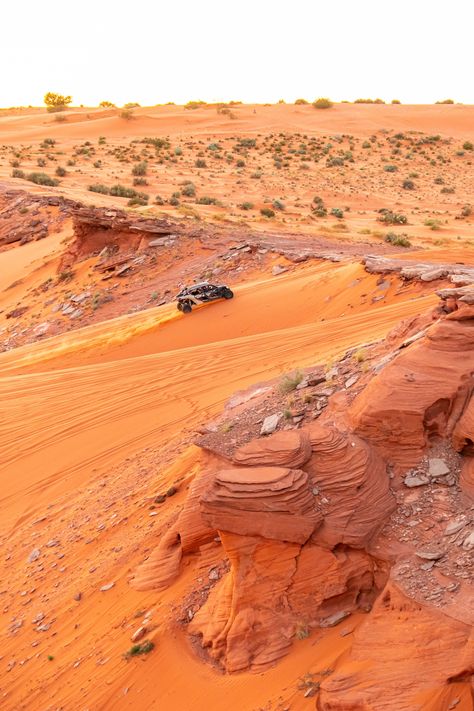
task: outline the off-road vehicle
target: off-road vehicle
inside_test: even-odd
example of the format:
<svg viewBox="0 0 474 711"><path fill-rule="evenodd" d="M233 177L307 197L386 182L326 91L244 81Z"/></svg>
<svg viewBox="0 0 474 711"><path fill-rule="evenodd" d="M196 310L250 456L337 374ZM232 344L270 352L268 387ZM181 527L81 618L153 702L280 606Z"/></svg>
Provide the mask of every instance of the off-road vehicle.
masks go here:
<svg viewBox="0 0 474 711"><path fill-rule="evenodd" d="M227 285L222 285L211 284L207 282L202 282L189 286L185 287L176 295L177 309L185 313L190 313L193 307L201 304L220 299L231 299L234 295L231 289Z"/></svg>

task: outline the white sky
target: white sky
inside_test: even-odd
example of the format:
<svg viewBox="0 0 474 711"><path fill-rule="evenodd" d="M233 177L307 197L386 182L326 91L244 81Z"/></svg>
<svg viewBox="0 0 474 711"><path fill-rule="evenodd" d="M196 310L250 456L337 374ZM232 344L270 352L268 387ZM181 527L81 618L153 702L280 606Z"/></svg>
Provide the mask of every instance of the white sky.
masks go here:
<svg viewBox="0 0 474 711"><path fill-rule="evenodd" d="M448 97L463 103L474 103L473 48L474 1L470 0L397 0L292 0L286 3L281 0L137 0L13 0L3 3L0 14L3 29L0 44L0 106L40 105L47 90L73 95L73 103L93 106L105 99L120 105L131 100L147 106L172 100L180 104L192 99L260 102L328 96L334 100L380 97L388 101L396 97L404 103L430 103Z"/></svg>

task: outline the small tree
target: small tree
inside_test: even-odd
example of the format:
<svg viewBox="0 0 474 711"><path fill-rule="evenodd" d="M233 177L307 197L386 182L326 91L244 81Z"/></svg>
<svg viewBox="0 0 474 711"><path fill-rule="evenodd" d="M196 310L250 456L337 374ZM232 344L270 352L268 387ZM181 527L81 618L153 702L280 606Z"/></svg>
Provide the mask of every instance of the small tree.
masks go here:
<svg viewBox="0 0 474 711"><path fill-rule="evenodd" d="M114 108L115 106L115 104L109 101L101 101L99 105L100 108Z"/></svg>
<svg viewBox="0 0 474 711"><path fill-rule="evenodd" d="M65 96L51 92L47 92L44 97L44 102L49 112L62 111L72 102L72 96Z"/></svg>

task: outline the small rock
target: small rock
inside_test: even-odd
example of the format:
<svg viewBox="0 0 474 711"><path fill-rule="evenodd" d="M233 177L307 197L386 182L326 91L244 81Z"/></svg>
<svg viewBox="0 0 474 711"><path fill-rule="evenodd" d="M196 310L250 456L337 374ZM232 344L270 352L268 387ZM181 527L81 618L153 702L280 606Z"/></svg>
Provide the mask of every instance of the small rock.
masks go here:
<svg viewBox="0 0 474 711"><path fill-rule="evenodd" d="M100 589L100 591L107 591L113 588L115 584L116 583L112 582L102 586Z"/></svg>
<svg viewBox="0 0 474 711"><path fill-rule="evenodd" d="M148 631L146 626L142 625L133 633L131 637L131 641L134 642L138 641L144 637Z"/></svg>
<svg viewBox="0 0 474 711"><path fill-rule="evenodd" d="M321 620L320 623L320 627L324 628L329 627L335 626L345 619L350 616L351 613L348 611L341 611Z"/></svg>
<svg viewBox="0 0 474 711"><path fill-rule="evenodd" d="M280 264L277 264L272 267L272 275L276 276L285 272L289 270L284 266Z"/></svg>
<svg viewBox="0 0 474 711"><path fill-rule="evenodd" d="M345 381L345 388L348 389L357 382L359 378L358 377L356 374Z"/></svg>
<svg viewBox="0 0 474 711"><path fill-rule="evenodd" d="M259 434L264 435L272 434L276 429L278 425L281 415L277 413L267 416L264 420Z"/></svg>
<svg viewBox="0 0 474 711"><path fill-rule="evenodd" d="M466 520L458 520L452 522L448 524L444 532L444 535L447 536L454 534L460 531L466 524Z"/></svg>
<svg viewBox="0 0 474 711"><path fill-rule="evenodd" d="M219 572L216 568L212 568L209 573L208 578L209 576L209 580L218 580L219 578Z"/></svg>
<svg viewBox="0 0 474 711"><path fill-rule="evenodd" d="M412 488L421 486L425 485L429 483L429 479L425 477L421 476L406 476L404 480L405 486Z"/></svg>
<svg viewBox="0 0 474 711"><path fill-rule="evenodd" d="M439 560L441 558L446 554L446 550L437 550L439 551L434 550L430 551L431 550L423 550L415 552L416 556L423 559L433 561Z"/></svg>
<svg viewBox="0 0 474 711"><path fill-rule="evenodd" d="M463 544L463 549L466 550L470 550L474 548L474 531L473 531L464 539Z"/></svg>
<svg viewBox="0 0 474 711"><path fill-rule="evenodd" d="M28 558L28 562L30 562L30 563L35 561L40 557L41 553L40 549L36 548L38 549L34 549L30 554Z"/></svg>
<svg viewBox="0 0 474 711"><path fill-rule="evenodd" d="M443 459L437 458L429 459L429 467L428 472L431 477L438 477L443 476L450 473L450 470L446 463Z"/></svg>
<svg viewBox="0 0 474 711"><path fill-rule="evenodd" d="M82 598L82 594L81 592L77 592L74 596L73 599L76 601L80 601Z"/></svg>

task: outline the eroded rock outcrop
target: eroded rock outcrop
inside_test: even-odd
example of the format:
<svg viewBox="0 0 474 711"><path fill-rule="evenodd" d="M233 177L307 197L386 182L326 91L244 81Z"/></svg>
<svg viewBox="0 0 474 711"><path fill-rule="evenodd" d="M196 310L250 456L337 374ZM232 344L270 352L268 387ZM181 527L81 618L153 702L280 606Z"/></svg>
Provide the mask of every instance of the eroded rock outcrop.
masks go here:
<svg viewBox="0 0 474 711"><path fill-rule="evenodd" d="M303 465L311 458L312 450L309 436L306 431L290 430L279 432L264 438L255 439L237 449L233 456L233 460L237 465L254 466L264 465L269 466L287 466L293 468L297 468Z"/></svg>

